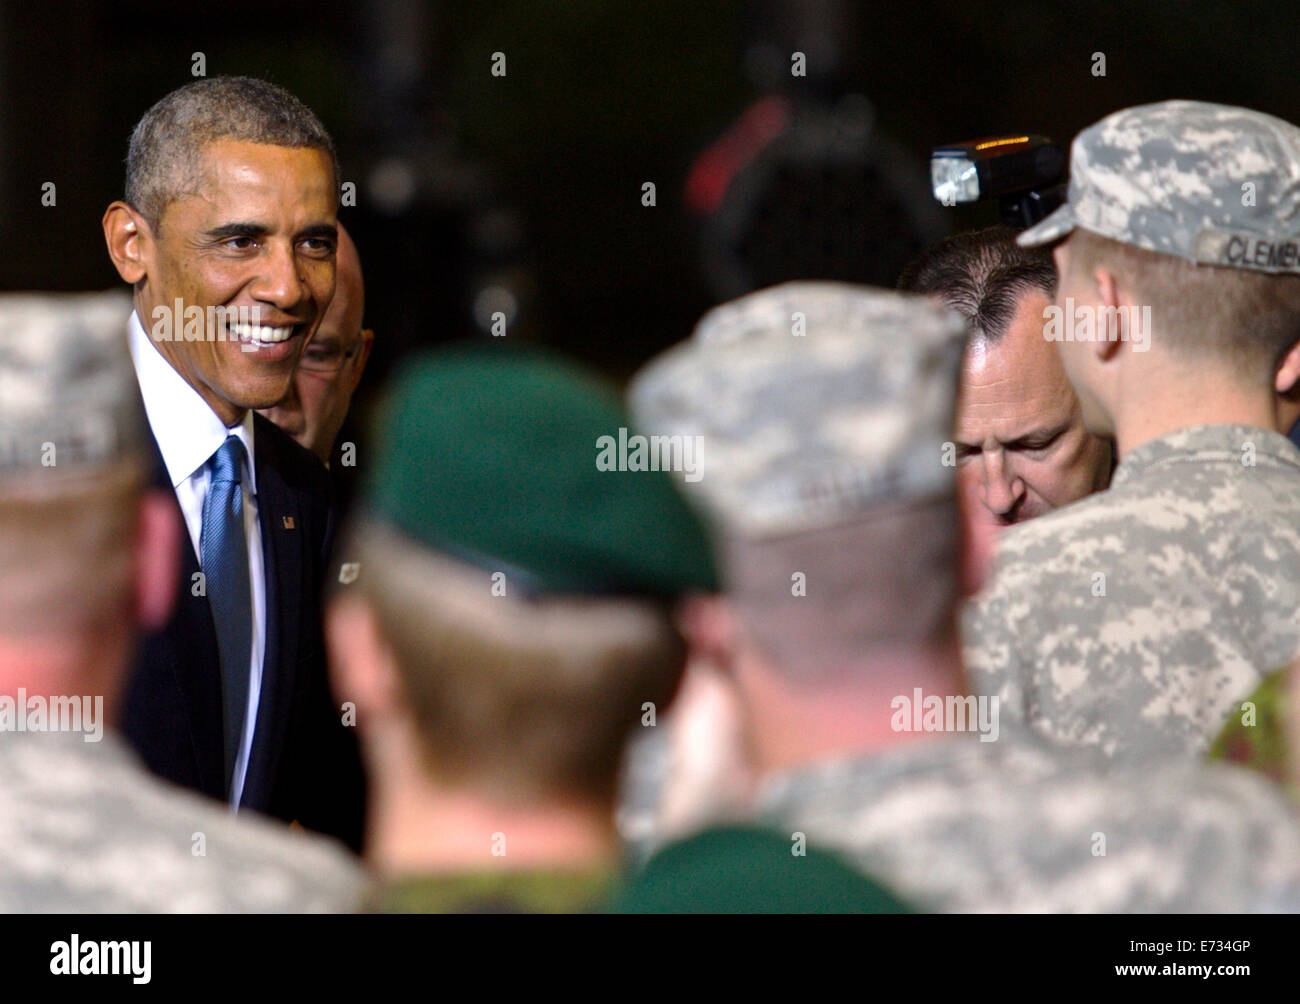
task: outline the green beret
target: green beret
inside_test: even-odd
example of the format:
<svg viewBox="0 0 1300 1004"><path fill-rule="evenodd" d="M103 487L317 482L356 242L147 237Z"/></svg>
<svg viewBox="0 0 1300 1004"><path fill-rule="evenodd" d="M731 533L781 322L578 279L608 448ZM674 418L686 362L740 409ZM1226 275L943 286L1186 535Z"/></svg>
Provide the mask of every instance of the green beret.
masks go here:
<svg viewBox="0 0 1300 1004"><path fill-rule="evenodd" d="M676 596L689 591L718 591L712 550L700 519L682 497L668 472L646 468L644 455L628 464L618 445L637 441L617 392L597 376L555 356L535 350L507 348L497 343L424 352L401 368L380 411L376 458L363 494L367 513L403 532L416 543L492 571L503 571L523 592Z"/></svg>

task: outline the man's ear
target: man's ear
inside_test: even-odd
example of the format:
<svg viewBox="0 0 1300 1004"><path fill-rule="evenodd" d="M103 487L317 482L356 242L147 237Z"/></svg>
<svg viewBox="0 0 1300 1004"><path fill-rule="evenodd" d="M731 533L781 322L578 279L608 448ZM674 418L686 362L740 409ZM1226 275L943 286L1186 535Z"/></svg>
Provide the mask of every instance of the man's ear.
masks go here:
<svg viewBox="0 0 1300 1004"><path fill-rule="evenodd" d="M119 199L110 205L101 220L109 256L122 279L133 286L147 274L147 259L153 239L152 233L147 223L133 208Z"/></svg>
<svg viewBox="0 0 1300 1004"><path fill-rule="evenodd" d="M729 672L735 658L739 640L737 623L726 598L720 595L699 593L690 595L681 601L677 613L678 626L689 647L689 659L702 661L724 672Z"/></svg>
<svg viewBox="0 0 1300 1004"><path fill-rule="evenodd" d="M177 573L180 561L183 528L180 515L176 508L174 497L157 489L148 489L141 498L136 535L136 573L135 600L138 625L144 631L160 630L170 617L177 598Z"/></svg>
<svg viewBox="0 0 1300 1004"><path fill-rule="evenodd" d="M372 609L359 593L347 589L337 595L327 604L325 630L331 686L338 700L353 703L358 710L357 727L364 732L366 723L380 722L400 712L404 706L403 690L391 648L383 637Z"/></svg>
<svg viewBox="0 0 1300 1004"><path fill-rule="evenodd" d="M362 328L361 335L360 359L358 360L357 375L357 380L359 384L374 344L374 330L367 328Z"/></svg>
<svg viewBox="0 0 1300 1004"><path fill-rule="evenodd" d="M1125 304L1127 293L1121 289L1114 275L1104 268L1097 268L1092 275L1096 287L1098 306L1108 309L1108 316L1118 317L1121 325L1125 322L1124 312L1114 314L1115 310ZM1098 318L1094 330L1094 351L1099 362L1107 362L1115 358L1120 349L1122 343L1120 339L1113 340L1103 335L1100 318Z"/></svg>
<svg viewBox="0 0 1300 1004"><path fill-rule="evenodd" d="M981 500L982 486L980 478L968 467L961 467L957 472L958 506L961 527L959 561L962 595L968 597L976 595L983 587L991 571L999 527L989 516Z"/></svg>
<svg viewBox="0 0 1300 1004"><path fill-rule="evenodd" d="M1283 358L1275 374L1275 389L1278 394L1293 398L1300 395L1300 386L1296 385L1300 378L1300 342L1296 342L1287 352Z"/></svg>

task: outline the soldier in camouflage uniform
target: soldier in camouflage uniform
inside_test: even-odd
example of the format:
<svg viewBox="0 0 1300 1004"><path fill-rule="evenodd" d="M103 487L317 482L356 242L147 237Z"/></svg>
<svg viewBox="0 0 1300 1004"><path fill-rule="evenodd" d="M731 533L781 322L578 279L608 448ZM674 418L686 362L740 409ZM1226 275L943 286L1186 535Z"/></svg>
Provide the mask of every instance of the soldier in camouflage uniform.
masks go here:
<svg viewBox="0 0 1300 1004"><path fill-rule="evenodd" d="M994 576L968 618L966 661L976 688L1003 696L1004 708L1056 742L1095 747L1111 759L1202 755L1230 712L1272 670L1300 653L1300 451L1274 430L1273 386L1290 385L1300 358L1292 348L1300 314L1300 128L1241 108L1177 101L1126 109L1083 131L1074 141L1068 203L1019 238L1024 245L1057 242L1059 316L1045 319L1094 432L1115 437L1120 461L1110 489L1006 534L999 544ZM1131 313L1112 329L1103 312L1118 307Z"/></svg>
<svg viewBox="0 0 1300 1004"><path fill-rule="evenodd" d="M1293 910L1300 906L1300 832L1288 806L1266 783L1245 771L1186 763L1131 774L1083 750L1063 750L998 717L996 703L972 717L947 712L947 700L967 693L955 640L958 577L955 478L947 441L951 431L962 326L956 314L918 297L833 284L793 283L751 295L707 314L696 336L652 361L632 382L632 415L647 434L702 436L704 463L698 479L684 486L714 521L726 599L698 599L692 641L733 678L758 779L749 813L799 846L839 852L911 904L940 911L1028 911ZM946 712L930 722L914 710L943 697Z"/></svg>
<svg viewBox="0 0 1300 1004"><path fill-rule="evenodd" d="M348 910L357 902L361 874L339 844L231 813L152 778L112 728L136 624L165 616L181 529L144 493L144 418L125 337L129 300L109 294L62 297L17 295L0 298L0 669L0 912L282 912ZM54 717L59 700L76 702L80 715Z"/></svg>

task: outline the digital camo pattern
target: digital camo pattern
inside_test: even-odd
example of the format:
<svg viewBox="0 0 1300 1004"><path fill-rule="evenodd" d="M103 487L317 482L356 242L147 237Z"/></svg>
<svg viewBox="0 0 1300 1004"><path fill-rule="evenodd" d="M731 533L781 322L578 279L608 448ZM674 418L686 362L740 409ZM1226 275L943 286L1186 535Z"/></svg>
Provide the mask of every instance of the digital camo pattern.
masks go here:
<svg viewBox="0 0 1300 1004"><path fill-rule="evenodd" d="M738 535L759 536L793 533L842 522L861 508L885 500L934 497L954 491L954 470L943 463L944 444L950 440L964 325L957 313L918 296L834 283L795 282L754 293L713 310L702 319L694 336L653 359L632 381L628 404L640 432L651 436L701 436L700 478L682 486L698 504Z"/></svg>
<svg viewBox="0 0 1300 1004"><path fill-rule="evenodd" d="M1286 802L1262 780L1236 768L1167 764L1158 769L1100 773L1081 756L1051 753L1033 743L1004 740L986 744L963 736L923 742L890 753L828 762L784 774L769 783L760 801L763 820L790 833L804 832L808 846L841 851L863 871L918 907L940 912L1294 912L1300 908L1300 829Z"/></svg>
<svg viewBox="0 0 1300 1004"><path fill-rule="evenodd" d="M127 322L132 306L128 295L115 292L95 294L9 294L0 296L0 475L17 470L53 470L111 461L139 449L144 440L144 416L127 344ZM47 454L45 443L54 444L54 456Z"/></svg>
<svg viewBox="0 0 1300 1004"><path fill-rule="evenodd" d="M1290 663L1300 649L1300 450L1274 431L1227 424L1188 428L1147 442L1122 459L1108 490L1003 532L989 585L965 613L965 661L974 693L1000 695L1003 718L1021 719L1042 734L1065 744L1095 746L1108 758L1145 759L1155 755L1192 756L1203 754L1230 714L1270 670Z"/></svg>
<svg viewBox="0 0 1300 1004"><path fill-rule="evenodd" d="M1121 110L1080 132L1072 144L1067 203L1018 238L1027 247L1057 241L1076 225L1117 241L1199 262L1271 272L1300 272L1300 129L1280 119L1243 108L1189 101L1169 101Z"/></svg>
<svg viewBox="0 0 1300 1004"><path fill-rule="evenodd" d="M0 912L345 912L359 902L362 877L340 845L243 815L236 820L228 809L148 777L118 738L106 733L100 742L86 743L80 734L6 733L0 737Z"/></svg>

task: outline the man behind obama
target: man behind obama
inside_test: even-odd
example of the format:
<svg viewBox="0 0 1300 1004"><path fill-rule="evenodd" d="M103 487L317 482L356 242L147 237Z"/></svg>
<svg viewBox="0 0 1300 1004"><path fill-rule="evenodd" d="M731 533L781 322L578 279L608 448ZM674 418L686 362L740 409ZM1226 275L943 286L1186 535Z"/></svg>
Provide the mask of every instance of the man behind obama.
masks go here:
<svg viewBox="0 0 1300 1004"><path fill-rule="evenodd" d="M125 197L107 207L102 226L111 260L134 294L130 347L152 435L150 446L153 483L173 492L186 528L175 614L164 628L147 638L125 702L124 731L152 769L163 777L219 799L338 836L359 848L363 797L355 743L326 687L318 596L327 552L329 489L321 464L253 409L270 407L286 396L296 365L334 293L338 168L331 139L311 111L283 89L251 77L221 77L196 81L165 96L137 124L129 144Z"/></svg>

